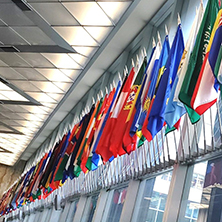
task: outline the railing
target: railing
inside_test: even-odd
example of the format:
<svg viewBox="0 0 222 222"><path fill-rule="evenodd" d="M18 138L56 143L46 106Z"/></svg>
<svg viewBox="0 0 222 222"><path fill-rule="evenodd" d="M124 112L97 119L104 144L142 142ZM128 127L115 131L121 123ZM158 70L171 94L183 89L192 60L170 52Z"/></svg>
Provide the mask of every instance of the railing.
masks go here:
<svg viewBox="0 0 222 222"><path fill-rule="evenodd" d="M55 191L44 200L38 200L33 203L27 205L22 208L12 212L7 215L8 218L17 218L21 217L21 213L26 214L34 209L37 209L43 206L50 207L53 205L55 199L55 195L58 195L62 200L74 197L81 194L88 194L101 189L109 189L114 186L132 179L137 179L143 177L148 177L172 167L175 163L182 164L187 164L202 159L207 155L211 155L220 152L222 141L222 124L221 120L222 110L222 102L220 101L203 114L199 122L193 125L190 122L187 115L184 115L181 120L181 125L179 129L165 135L165 127L160 131L151 142L145 141L143 145L129 155L119 156L112 161L105 164L100 164L97 170L89 172L85 174L82 172L79 177L72 180L68 179L64 185Z"/></svg>

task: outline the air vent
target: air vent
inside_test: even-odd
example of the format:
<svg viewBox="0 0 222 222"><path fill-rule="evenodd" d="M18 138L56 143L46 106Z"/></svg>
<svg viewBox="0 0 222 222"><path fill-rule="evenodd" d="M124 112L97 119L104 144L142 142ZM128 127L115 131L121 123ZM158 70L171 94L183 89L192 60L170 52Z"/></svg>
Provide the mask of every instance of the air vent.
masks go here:
<svg viewBox="0 0 222 222"><path fill-rule="evenodd" d="M12 46L0 46L0 51L7 52L19 52L19 50Z"/></svg>
<svg viewBox="0 0 222 222"><path fill-rule="evenodd" d="M23 11L33 11L21 0L12 0L12 2L13 2Z"/></svg>

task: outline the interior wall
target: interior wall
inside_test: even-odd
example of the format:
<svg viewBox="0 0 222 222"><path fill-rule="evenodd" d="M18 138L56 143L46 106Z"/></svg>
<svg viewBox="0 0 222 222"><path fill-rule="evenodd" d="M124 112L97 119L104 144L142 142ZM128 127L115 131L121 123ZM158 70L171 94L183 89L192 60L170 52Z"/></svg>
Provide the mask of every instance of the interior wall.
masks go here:
<svg viewBox="0 0 222 222"><path fill-rule="evenodd" d="M0 165L0 196L2 196L3 192L7 190L21 175L24 169L25 163L25 161L20 161L16 166L10 167L12 166L8 166L1 164Z"/></svg>

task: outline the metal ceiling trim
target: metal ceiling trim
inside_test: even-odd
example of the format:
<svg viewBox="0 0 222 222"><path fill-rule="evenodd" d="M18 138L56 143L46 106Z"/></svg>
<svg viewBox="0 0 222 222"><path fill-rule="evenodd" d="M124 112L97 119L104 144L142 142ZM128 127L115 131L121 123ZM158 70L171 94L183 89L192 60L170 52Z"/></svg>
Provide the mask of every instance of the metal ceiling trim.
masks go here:
<svg viewBox="0 0 222 222"><path fill-rule="evenodd" d="M13 152L6 149L2 147L0 147L0 153L13 153Z"/></svg>
<svg viewBox="0 0 222 222"><path fill-rule="evenodd" d="M23 133L17 130L10 126L9 126L6 124L0 121L0 125L2 125L10 130L12 131L10 131L0 130L0 135L2 133L7 134L11 134L24 135Z"/></svg>
<svg viewBox="0 0 222 222"><path fill-rule="evenodd" d="M65 49L70 52L75 53L77 52L60 36L46 21L31 7L32 6L27 3L27 5L31 8L32 8L32 11L24 11L24 14L35 24L52 40L60 47Z"/></svg>
<svg viewBox="0 0 222 222"><path fill-rule="evenodd" d="M9 100L0 100L0 103L3 104L25 105L29 105L42 106L42 104L24 92L17 87L12 84L0 76L0 82L1 82L19 94L28 100L30 101L25 101Z"/></svg>

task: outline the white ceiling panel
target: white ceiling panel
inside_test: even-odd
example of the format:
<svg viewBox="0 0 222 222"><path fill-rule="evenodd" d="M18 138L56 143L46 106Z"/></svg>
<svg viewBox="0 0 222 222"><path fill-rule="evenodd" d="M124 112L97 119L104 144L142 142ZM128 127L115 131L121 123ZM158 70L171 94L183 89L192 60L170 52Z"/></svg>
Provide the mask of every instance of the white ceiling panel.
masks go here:
<svg viewBox="0 0 222 222"><path fill-rule="evenodd" d="M8 65L1 60L0 61L0 67L7 67Z"/></svg>
<svg viewBox="0 0 222 222"><path fill-rule="evenodd" d="M58 82L72 82L72 79L67 76L68 75L63 74L63 72L58 69L46 69L40 68L42 69L35 69L40 73L46 78L51 81Z"/></svg>
<svg viewBox="0 0 222 222"><path fill-rule="evenodd" d="M64 97L64 94L59 93L61 94L55 93L47 93L47 95L48 95L52 98L58 102Z"/></svg>
<svg viewBox="0 0 222 222"><path fill-rule="evenodd" d="M32 83L28 81L11 81L9 82L16 86L20 89L24 91L35 92L41 92L41 90L35 86L35 82L32 82Z"/></svg>
<svg viewBox="0 0 222 222"><path fill-rule="evenodd" d="M66 69L60 69L63 73L69 77L74 81L76 80L76 79L79 75L81 71L81 70Z"/></svg>
<svg viewBox="0 0 222 222"><path fill-rule="evenodd" d="M12 111L18 113L22 113L27 112L25 113L29 112L21 106L17 105L6 105L5 103L4 107L8 110L7 112L9 112L9 109L12 113ZM0 109L1 111L1 107Z"/></svg>
<svg viewBox="0 0 222 222"><path fill-rule="evenodd" d="M5 91L1 90L0 93L0 95L2 95L7 98L7 100L22 101L28 101L25 97L14 91Z"/></svg>
<svg viewBox="0 0 222 222"><path fill-rule="evenodd" d="M28 92L29 95L36 100L43 103L44 102L52 103L56 103L56 101L50 97L45 93Z"/></svg>
<svg viewBox="0 0 222 222"><path fill-rule="evenodd" d="M64 93L64 91L63 91L57 87L57 86L50 82L48 82L34 81L36 82L32 81L31 83L40 89L44 92L51 93Z"/></svg>
<svg viewBox="0 0 222 222"><path fill-rule="evenodd" d="M72 84L70 83L56 82L54 82L54 86L55 84L56 86L64 91L66 91L70 88Z"/></svg>
<svg viewBox="0 0 222 222"><path fill-rule="evenodd" d="M80 67L84 67L87 63L89 59L86 57L76 53L72 53L72 55L70 52L69 56L76 62L82 66Z"/></svg>
<svg viewBox="0 0 222 222"><path fill-rule="evenodd" d="M5 78L7 80L24 80L25 78L24 76L20 75L17 71L12 68L8 67L0 67L0 76Z"/></svg>
<svg viewBox="0 0 222 222"><path fill-rule="evenodd" d="M109 18L107 16L99 6L96 2L71 2L73 3L66 2L68 3L63 3L63 4L77 20L82 25L104 26L109 26L113 25Z"/></svg>
<svg viewBox="0 0 222 222"><path fill-rule="evenodd" d="M114 27L84 27L89 34L98 42L101 44L105 39L113 28Z"/></svg>
<svg viewBox="0 0 222 222"><path fill-rule="evenodd" d="M55 30L71 45L76 46L97 46L99 45L87 32L83 27L78 26L70 27L66 26L64 27L54 27Z"/></svg>
<svg viewBox="0 0 222 222"><path fill-rule="evenodd" d="M12 28L8 27L0 27L0 39L3 44L8 45L25 45L29 43L26 41L21 37L14 31L13 30Z"/></svg>
<svg viewBox="0 0 222 222"><path fill-rule="evenodd" d="M27 27L13 27L14 30L27 41L32 45L55 45L55 42L50 39L40 28L36 27L29 26L31 27L25 26Z"/></svg>
<svg viewBox="0 0 222 222"><path fill-rule="evenodd" d="M106 14L110 17L115 24L118 22L122 15L126 10L129 6L131 2L129 1L114 1L100 2L98 1L99 6L103 9Z"/></svg>
<svg viewBox="0 0 222 222"><path fill-rule="evenodd" d="M95 53L98 49L98 47L93 47L79 46L74 46L73 48L79 53L85 56L90 57L95 54Z"/></svg>
<svg viewBox="0 0 222 222"><path fill-rule="evenodd" d="M24 106L23 107L26 112L28 112L36 114L45 114L45 115L49 113L50 112L45 111L47 110L42 109L41 105L40 107L34 106L26 106L28 105ZM22 108L21 105L20 108Z"/></svg>
<svg viewBox="0 0 222 222"><path fill-rule="evenodd" d="M37 71L35 70L37 69L29 68L14 68L15 71L19 73L20 73L20 74L23 78L24 79L31 80L42 81L46 81L47 79ZM1 67L0 69L1 71Z"/></svg>
<svg viewBox="0 0 222 222"><path fill-rule="evenodd" d="M30 65L23 59L16 54L17 53L0 52L0 59L8 65L12 67L30 67Z"/></svg>
<svg viewBox="0 0 222 222"><path fill-rule="evenodd" d="M42 55L46 58L53 64L54 64L55 67L62 69L67 69L65 68L72 69L80 69L81 67L80 65L76 63L73 59L66 54L59 53L61 54L55 53L43 53Z"/></svg>
<svg viewBox="0 0 222 222"><path fill-rule="evenodd" d="M21 57L28 63L33 67L35 68L42 67L46 67L51 68L49 67L54 67L53 64L49 62L46 58L39 53L19 53L17 54Z"/></svg>
<svg viewBox="0 0 222 222"><path fill-rule="evenodd" d="M5 22L3 22L0 18L0 26L6 26Z"/></svg>
<svg viewBox="0 0 222 222"><path fill-rule="evenodd" d="M47 22L51 25L74 25L79 25L79 24L75 19L62 4L57 1L58 2L53 2L35 3L31 3L31 5ZM53 12L54 13L49 13L49 11Z"/></svg>
<svg viewBox="0 0 222 222"><path fill-rule="evenodd" d="M0 9L0 19L2 19L7 25L14 26L34 26L35 24L29 19L27 17L22 11L22 10L18 8L11 0L9 5L9 3L3 4L1 4Z"/></svg>

